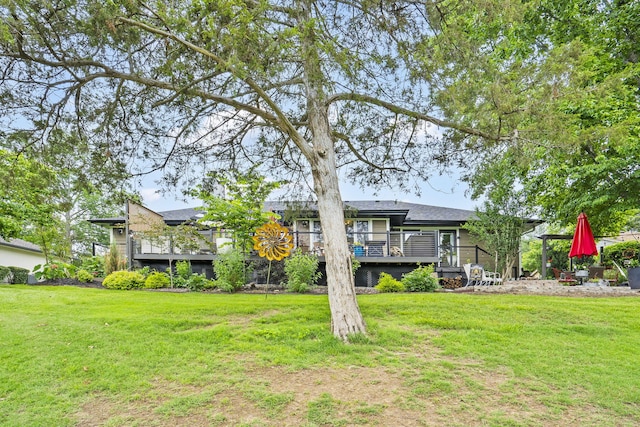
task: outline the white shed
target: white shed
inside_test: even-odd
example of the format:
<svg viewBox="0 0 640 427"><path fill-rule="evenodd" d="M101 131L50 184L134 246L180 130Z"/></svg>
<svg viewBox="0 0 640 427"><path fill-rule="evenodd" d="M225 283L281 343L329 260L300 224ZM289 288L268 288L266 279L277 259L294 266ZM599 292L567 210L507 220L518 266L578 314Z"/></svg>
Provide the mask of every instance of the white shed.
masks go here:
<svg viewBox="0 0 640 427"><path fill-rule="evenodd" d="M15 239L5 240L0 237L0 266L11 267L19 267L28 269L31 272L36 265L45 263L46 261L44 254L38 246L29 242L19 239Z"/></svg>

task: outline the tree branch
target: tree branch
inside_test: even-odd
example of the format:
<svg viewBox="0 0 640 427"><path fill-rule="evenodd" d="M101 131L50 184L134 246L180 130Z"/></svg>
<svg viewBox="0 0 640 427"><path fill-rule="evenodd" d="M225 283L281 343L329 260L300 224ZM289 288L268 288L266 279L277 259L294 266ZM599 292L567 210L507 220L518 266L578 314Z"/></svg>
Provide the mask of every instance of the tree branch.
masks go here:
<svg viewBox="0 0 640 427"><path fill-rule="evenodd" d="M354 101L366 103L382 107L396 114L407 116L426 121L441 127L448 128L460 131L470 135L479 137L493 141L498 141L509 137L492 134L476 129L460 125L456 123L444 120L441 120L429 115L404 108L389 102L367 95L355 93L343 93L336 94L328 98L326 102L327 106L339 101Z"/></svg>

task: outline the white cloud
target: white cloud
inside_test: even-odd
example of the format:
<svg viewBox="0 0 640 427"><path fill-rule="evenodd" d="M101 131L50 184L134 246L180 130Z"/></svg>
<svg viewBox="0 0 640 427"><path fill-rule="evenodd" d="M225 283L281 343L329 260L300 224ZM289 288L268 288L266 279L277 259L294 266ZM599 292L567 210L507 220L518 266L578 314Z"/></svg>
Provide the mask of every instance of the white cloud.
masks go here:
<svg viewBox="0 0 640 427"><path fill-rule="evenodd" d="M158 188L143 188L141 189L140 190L140 194L143 200L143 203L146 205L152 202L160 200L162 198Z"/></svg>

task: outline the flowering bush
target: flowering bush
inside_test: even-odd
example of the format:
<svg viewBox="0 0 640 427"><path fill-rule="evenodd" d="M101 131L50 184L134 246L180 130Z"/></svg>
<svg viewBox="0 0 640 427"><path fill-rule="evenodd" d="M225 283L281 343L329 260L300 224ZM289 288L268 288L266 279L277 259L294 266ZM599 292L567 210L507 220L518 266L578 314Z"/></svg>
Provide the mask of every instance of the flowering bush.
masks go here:
<svg viewBox="0 0 640 427"><path fill-rule="evenodd" d="M70 278L74 276L77 269L74 265L61 262L46 263L48 264L36 265L34 268L34 273L35 277L39 280L52 280L59 279Z"/></svg>

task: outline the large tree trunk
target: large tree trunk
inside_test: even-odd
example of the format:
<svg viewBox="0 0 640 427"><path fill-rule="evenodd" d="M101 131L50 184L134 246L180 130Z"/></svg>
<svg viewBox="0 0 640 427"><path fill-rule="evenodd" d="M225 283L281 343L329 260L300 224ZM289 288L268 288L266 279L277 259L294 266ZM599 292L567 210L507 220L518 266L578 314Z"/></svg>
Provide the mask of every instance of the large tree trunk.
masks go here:
<svg viewBox="0 0 640 427"><path fill-rule="evenodd" d="M314 153L311 163L313 173L314 187L318 202L318 209L321 222L324 241L329 302L332 320L331 325L333 334L343 340L347 340L349 334L366 333L365 323L356 300L354 277L352 271L351 255L349 251L344 221L344 214L338 179L333 142L330 137L326 111L311 118L314 131L313 145Z"/></svg>
<svg viewBox="0 0 640 427"><path fill-rule="evenodd" d="M321 54L318 48L318 42L314 28L310 24L313 20L313 1L304 1L300 3L300 27L303 39L304 77L307 100L307 108L309 128L313 137L310 146L303 144L299 147L307 158L311 166L324 240L328 292L331 315L331 328L334 335L345 341L349 340L347 335L366 332L365 323L357 303L351 258L348 246L344 221L343 203L341 198L336 164L334 143L331 137L331 130L328 118L328 108L324 101L325 80L321 64Z"/></svg>

